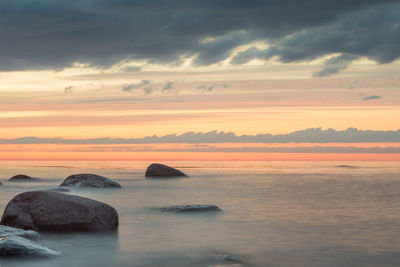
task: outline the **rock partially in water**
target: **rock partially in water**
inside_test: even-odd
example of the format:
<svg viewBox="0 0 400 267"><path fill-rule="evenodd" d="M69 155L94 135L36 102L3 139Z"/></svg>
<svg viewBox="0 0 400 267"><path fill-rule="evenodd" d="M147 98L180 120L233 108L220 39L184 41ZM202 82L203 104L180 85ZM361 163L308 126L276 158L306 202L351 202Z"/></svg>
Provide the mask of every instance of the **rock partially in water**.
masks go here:
<svg viewBox="0 0 400 267"><path fill-rule="evenodd" d="M230 262L242 263L242 259L238 256L234 254L229 254L224 256L224 260Z"/></svg>
<svg viewBox="0 0 400 267"><path fill-rule="evenodd" d="M27 231L6 226L0 225L0 257L14 257L18 256L43 257L49 257L62 255L59 252L52 250L37 243L28 239L36 239L40 236L37 232L31 231Z"/></svg>
<svg viewBox="0 0 400 267"><path fill-rule="evenodd" d="M356 166L350 165L337 165L334 167L341 168L358 168Z"/></svg>
<svg viewBox="0 0 400 267"><path fill-rule="evenodd" d="M166 211L174 213L185 213L204 212L218 212L222 211L220 208L214 205L202 204L193 204L189 205L176 205L164 208Z"/></svg>
<svg viewBox="0 0 400 267"><path fill-rule="evenodd" d="M92 174L76 174L70 176L66 178L60 186L61 187L65 186L84 187L105 188L121 188L121 185L114 181L110 179L103 176Z"/></svg>
<svg viewBox="0 0 400 267"><path fill-rule="evenodd" d="M49 191L32 191L19 194L9 202L4 211L0 224L24 229L28 229L38 231L65 232L100 232L114 230L118 228L119 221L117 211L112 207L107 204L91 199L73 195Z"/></svg>
<svg viewBox="0 0 400 267"><path fill-rule="evenodd" d="M145 177L151 178L170 177L186 177L188 176L179 170L166 165L157 163L152 163L147 169L145 175Z"/></svg>
<svg viewBox="0 0 400 267"><path fill-rule="evenodd" d="M3 225L0 225L0 236L8 235L17 236L33 240L35 240L39 238L39 233L36 232L31 230L25 230L17 228L15 228Z"/></svg>
<svg viewBox="0 0 400 267"><path fill-rule="evenodd" d="M16 175L10 178L8 181L13 182L26 182L35 181L39 181L39 179L38 178L34 178L30 176L22 174L18 174L20 175Z"/></svg>

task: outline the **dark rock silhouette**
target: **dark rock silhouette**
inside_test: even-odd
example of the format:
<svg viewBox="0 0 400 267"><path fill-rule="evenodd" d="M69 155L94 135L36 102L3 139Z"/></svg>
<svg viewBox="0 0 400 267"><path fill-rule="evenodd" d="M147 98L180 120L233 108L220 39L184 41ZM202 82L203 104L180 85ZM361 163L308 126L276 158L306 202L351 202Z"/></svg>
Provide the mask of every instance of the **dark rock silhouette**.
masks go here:
<svg viewBox="0 0 400 267"><path fill-rule="evenodd" d="M186 177L188 176L179 170L166 165L157 163L152 163L147 169L145 175L145 177L151 178L170 177Z"/></svg>
<svg viewBox="0 0 400 267"><path fill-rule="evenodd" d="M17 182L36 181L40 180L38 178L34 178L30 176L22 174L18 174L20 175L16 175L10 178L8 181L13 182Z"/></svg>
<svg viewBox="0 0 400 267"><path fill-rule="evenodd" d="M92 174L76 174L70 176L66 178L60 186L62 187L64 186L85 187L106 188L121 188L121 185L114 181L110 179L103 176Z"/></svg>
<svg viewBox="0 0 400 267"><path fill-rule="evenodd" d="M27 230L59 232L99 232L113 230L117 229L119 223L117 211L112 207L104 203L84 197L56 192L48 191L32 191L19 194L9 202L4 211L0 224Z"/></svg>
<svg viewBox="0 0 400 267"><path fill-rule="evenodd" d="M356 166L350 165L337 165L334 167L341 168L358 168Z"/></svg>
<svg viewBox="0 0 400 267"><path fill-rule="evenodd" d="M31 240L35 240L39 237L38 233L30 230L28 231L23 230L2 225L0 225L0 258L3 257L29 256L30 257L44 257L59 256L60 254L59 252L52 250L37 243Z"/></svg>
<svg viewBox="0 0 400 267"><path fill-rule="evenodd" d="M220 211L222 210L218 207L214 205L202 204L192 204L190 205L176 205L164 208L166 211L174 213L183 213L202 212L211 212Z"/></svg>

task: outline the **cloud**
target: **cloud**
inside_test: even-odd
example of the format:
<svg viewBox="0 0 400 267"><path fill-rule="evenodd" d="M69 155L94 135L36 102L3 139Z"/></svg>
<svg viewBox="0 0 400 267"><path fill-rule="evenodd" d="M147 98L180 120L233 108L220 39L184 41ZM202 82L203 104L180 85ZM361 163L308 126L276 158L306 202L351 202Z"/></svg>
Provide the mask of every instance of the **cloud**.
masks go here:
<svg viewBox="0 0 400 267"><path fill-rule="evenodd" d="M142 80L141 82L133 84L127 84L122 87L122 91L128 92L138 89L142 88L147 85L151 83L150 82L149 80ZM147 88L146 86L145 90Z"/></svg>
<svg viewBox="0 0 400 267"><path fill-rule="evenodd" d="M121 70L123 71L130 72L138 72L142 70L142 67L138 66L127 66L125 68L124 66Z"/></svg>
<svg viewBox="0 0 400 267"><path fill-rule="evenodd" d="M354 89L357 85L359 81L359 79L355 79L348 87L348 89Z"/></svg>
<svg viewBox="0 0 400 267"><path fill-rule="evenodd" d="M221 88L226 88L229 86L225 83L216 83L209 85L205 85L205 84L197 86L196 89L197 90L205 92L209 92L213 90L218 87Z"/></svg>
<svg viewBox="0 0 400 267"><path fill-rule="evenodd" d="M73 90L74 86L69 86L64 88L64 92L65 94L69 94L73 93Z"/></svg>
<svg viewBox="0 0 400 267"><path fill-rule="evenodd" d="M341 131L330 129L323 130L320 128L311 128L286 134L275 134L237 135L231 132L220 132L216 131L204 132L187 132L179 135L172 134L159 137L155 135L141 138L112 138L74 139L50 138L27 137L12 139L0 139L0 144L35 144L39 143L80 144L141 144L164 143L187 143L191 144L212 143L305 143L349 143L400 142L400 130L394 131L384 131L362 130L351 128Z"/></svg>
<svg viewBox="0 0 400 267"><path fill-rule="evenodd" d="M322 69L319 71L314 73L314 77L325 77L330 76L339 72L345 69L350 65L352 61L356 59L357 57L343 54L339 56L333 57L324 61Z"/></svg>
<svg viewBox="0 0 400 267"><path fill-rule="evenodd" d="M169 81L167 82L166 82L162 89L161 90L161 91L166 92L171 92L173 90L173 86L174 82L170 81Z"/></svg>
<svg viewBox="0 0 400 267"><path fill-rule="evenodd" d="M56 68L63 68L77 62L106 68L118 62L133 60L144 60L152 63L177 64L186 58L193 58L193 65L202 66L221 62L233 55L232 64L243 64L254 58L264 59L275 57L282 62L295 62L308 61L324 56L335 54L346 55L350 57L365 57L380 63L391 62L400 57L400 20L400 3L396 0L350 0L346 1L316 0L248 1L232 0L210 1L158 0L154 1L124 0L49 1L22 0L20 1L0 1L0 25L2 25L2 39L8 42L0 42L0 71ZM249 45L254 42L262 42L268 45L267 49L251 48L234 56L235 49L243 45ZM322 73L333 74L344 66L329 69Z"/></svg>
<svg viewBox="0 0 400 267"><path fill-rule="evenodd" d="M374 95L370 95L372 96L368 96L361 99L364 101L379 99L382 97L380 96Z"/></svg>

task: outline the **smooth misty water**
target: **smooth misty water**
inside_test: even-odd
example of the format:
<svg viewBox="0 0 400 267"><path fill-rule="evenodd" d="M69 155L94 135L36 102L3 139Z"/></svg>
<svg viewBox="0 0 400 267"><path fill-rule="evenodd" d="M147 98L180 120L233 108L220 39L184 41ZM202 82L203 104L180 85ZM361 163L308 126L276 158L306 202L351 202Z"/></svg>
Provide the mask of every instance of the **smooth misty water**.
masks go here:
<svg viewBox="0 0 400 267"><path fill-rule="evenodd" d="M400 266L400 162L362 162L348 163L358 168L339 168L334 166L344 163L330 162L183 162L169 163L189 174L190 178L163 180L146 180L143 173L149 162L1 162L0 167L0 210L2 211L10 199L20 192L58 186L69 174L89 172L107 176L119 182L124 188L120 190L73 190L72 193L96 199L114 206L118 211L121 224L117 233L95 234L42 234L41 243L64 254L60 257L52 259L27 260L17 259L10 260L0 259L1 266L181 266L224 266L230 264L221 260L224 254L238 254L248 266ZM218 214L171 214L158 211L151 208L190 203L216 204L225 212ZM5 180L19 172L40 178L44 181L33 183L10 183Z"/></svg>

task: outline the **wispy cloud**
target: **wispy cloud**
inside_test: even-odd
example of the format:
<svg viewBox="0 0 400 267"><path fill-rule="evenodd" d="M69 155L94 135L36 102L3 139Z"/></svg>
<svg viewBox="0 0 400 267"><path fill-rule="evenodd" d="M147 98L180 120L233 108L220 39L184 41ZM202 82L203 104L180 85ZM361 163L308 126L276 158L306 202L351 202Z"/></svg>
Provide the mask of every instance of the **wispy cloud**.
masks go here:
<svg viewBox="0 0 400 267"><path fill-rule="evenodd" d="M65 94L69 94L73 93L73 88L75 87L71 86L68 86L64 88L64 92Z"/></svg>
<svg viewBox="0 0 400 267"><path fill-rule="evenodd" d="M138 83L128 84L127 84L122 87L122 91L124 91L128 92L133 91L133 90L142 88L147 85L151 83L150 82L149 80L142 80L142 81Z"/></svg>
<svg viewBox="0 0 400 267"><path fill-rule="evenodd" d="M225 83L213 83L215 84L207 85L205 84L197 86L196 89L196 90L206 92L210 92L214 90L214 89L219 87L220 88L226 88L229 86Z"/></svg>
<svg viewBox="0 0 400 267"><path fill-rule="evenodd" d="M359 81L359 79L355 79L348 87L348 89L353 89L358 85Z"/></svg>
<svg viewBox="0 0 400 267"><path fill-rule="evenodd" d="M361 99L364 101L373 100L380 99L381 97L382 96L374 95L370 95L372 96L368 96Z"/></svg>
<svg viewBox="0 0 400 267"><path fill-rule="evenodd" d="M165 84L161 90L163 92L170 92L174 89L173 86L174 82L170 81L166 82Z"/></svg>
<svg viewBox="0 0 400 267"><path fill-rule="evenodd" d="M330 76L339 72L342 70L346 69L351 63L351 62L357 58L358 57L344 54L339 56L328 59L323 63L323 68L319 71L314 73L315 78L316 77L325 77Z"/></svg>
<svg viewBox="0 0 400 267"><path fill-rule="evenodd" d="M49 143L72 144L140 144L163 143L187 143L191 144L212 143L349 143L400 142L400 130L394 131L384 131L362 130L354 128L349 128L343 131L339 131L332 129L311 128L286 134L275 134L237 135L231 132L220 132L216 131L204 132L187 132L179 135L175 134L160 136L151 136L140 138L111 138L73 139L27 137L12 139L0 139L0 144L44 144Z"/></svg>

